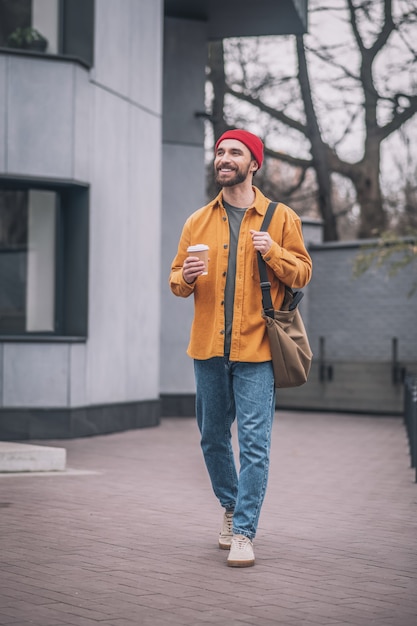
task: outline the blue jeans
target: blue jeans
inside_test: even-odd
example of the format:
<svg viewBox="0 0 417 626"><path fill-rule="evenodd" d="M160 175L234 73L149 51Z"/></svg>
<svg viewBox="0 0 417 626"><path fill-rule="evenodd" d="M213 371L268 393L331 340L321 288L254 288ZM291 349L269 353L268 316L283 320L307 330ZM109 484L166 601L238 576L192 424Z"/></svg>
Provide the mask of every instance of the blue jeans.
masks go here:
<svg viewBox="0 0 417 626"><path fill-rule="evenodd" d="M194 365L196 384L196 416L201 435L201 447L214 492L220 503L226 509L234 509L233 530L234 534L243 534L251 539L255 537L262 504L264 499L268 476L272 422L275 410L275 393L272 361L258 363L238 362L230 362L227 357L216 357L206 360L195 360ZM231 427L236 417L239 448L239 477L237 474L231 440Z"/></svg>

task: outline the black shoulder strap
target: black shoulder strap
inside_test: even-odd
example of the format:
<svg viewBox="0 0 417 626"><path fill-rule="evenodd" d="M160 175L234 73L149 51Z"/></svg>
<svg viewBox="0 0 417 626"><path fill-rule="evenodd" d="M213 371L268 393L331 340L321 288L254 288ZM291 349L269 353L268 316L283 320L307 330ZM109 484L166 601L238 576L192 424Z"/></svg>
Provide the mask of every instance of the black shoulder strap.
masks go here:
<svg viewBox="0 0 417 626"><path fill-rule="evenodd" d="M263 221L261 226L260 231L267 231L273 215L278 204L277 202L271 202L269 205Z"/></svg>
<svg viewBox="0 0 417 626"><path fill-rule="evenodd" d="M271 317L274 317L274 310L270 290L271 284L268 280L268 278L265 261L264 261L260 252L257 253L260 280L260 284L262 292L262 304L265 314ZM271 220L278 203L271 202L269 205L260 229L260 231L267 231Z"/></svg>

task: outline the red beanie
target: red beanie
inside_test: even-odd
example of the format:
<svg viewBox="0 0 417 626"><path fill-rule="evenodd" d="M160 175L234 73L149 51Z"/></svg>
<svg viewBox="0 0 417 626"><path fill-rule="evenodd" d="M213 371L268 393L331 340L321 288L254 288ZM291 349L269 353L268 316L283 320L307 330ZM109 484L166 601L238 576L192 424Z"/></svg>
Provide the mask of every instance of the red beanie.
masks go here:
<svg viewBox="0 0 417 626"><path fill-rule="evenodd" d="M234 139L243 143L250 151L258 164L258 168L260 169L262 165L264 156L264 145L259 137L247 131L238 129L229 130L222 134L215 144L215 150L216 152L220 142L226 139Z"/></svg>

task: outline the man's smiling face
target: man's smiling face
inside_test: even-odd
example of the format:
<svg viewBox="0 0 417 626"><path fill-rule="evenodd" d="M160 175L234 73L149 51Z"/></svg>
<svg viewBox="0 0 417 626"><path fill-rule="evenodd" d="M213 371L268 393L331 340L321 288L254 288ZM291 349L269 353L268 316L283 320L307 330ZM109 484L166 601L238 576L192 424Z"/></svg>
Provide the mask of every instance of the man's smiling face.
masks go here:
<svg viewBox="0 0 417 626"><path fill-rule="evenodd" d="M256 163L249 149L240 141L233 139L225 139L219 144L216 152L214 161L215 179L218 184L223 187L230 187L241 183L245 181L249 174L257 169Z"/></svg>

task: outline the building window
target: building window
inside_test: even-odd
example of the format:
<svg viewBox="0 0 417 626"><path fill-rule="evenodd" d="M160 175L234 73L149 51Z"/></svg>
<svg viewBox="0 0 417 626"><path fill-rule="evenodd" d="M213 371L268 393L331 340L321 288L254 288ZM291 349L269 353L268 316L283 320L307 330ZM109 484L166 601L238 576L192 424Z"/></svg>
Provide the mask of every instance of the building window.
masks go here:
<svg viewBox="0 0 417 626"><path fill-rule="evenodd" d="M94 0L0 0L0 48L5 48L75 57L89 67L93 65Z"/></svg>
<svg viewBox="0 0 417 626"><path fill-rule="evenodd" d="M48 336L61 335L86 336L87 328L88 188L65 187L59 190L6 183L0 187L0 336Z"/></svg>
<svg viewBox="0 0 417 626"><path fill-rule="evenodd" d="M61 54L74 56L84 61L89 67L93 66L94 32L94 0L61 0L60 10L61 32Z"/></svg>
<svg viewBox="0 0 417 626"><path fill-rule="evenodd" d="M13 40L10 43L11 35L20 29L26 29L30 27L32 22L31 4L31 0L0 0L0 47L6 47L13 44Z"/></svg>

